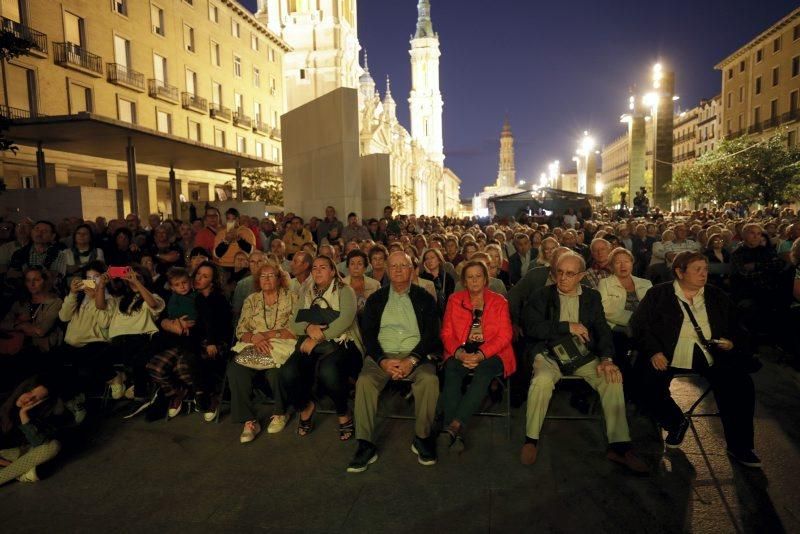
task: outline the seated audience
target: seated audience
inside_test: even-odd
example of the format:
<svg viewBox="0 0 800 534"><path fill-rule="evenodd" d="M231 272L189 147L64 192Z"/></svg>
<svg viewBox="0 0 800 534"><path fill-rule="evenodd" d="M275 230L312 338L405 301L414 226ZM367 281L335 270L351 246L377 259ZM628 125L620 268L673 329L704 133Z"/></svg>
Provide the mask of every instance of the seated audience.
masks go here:
<svg viewBox="0 0 800 534"><path fill-rule="evenodd" d="M370 277L365 275L367 269L368 261L367 255L356 248L348 253L347 258L347 267L350 274L343 279L343 283L349 286L354 290L357 300L357 308L359 317L363 311L366 300L381 287L378 281Z"/></svg>

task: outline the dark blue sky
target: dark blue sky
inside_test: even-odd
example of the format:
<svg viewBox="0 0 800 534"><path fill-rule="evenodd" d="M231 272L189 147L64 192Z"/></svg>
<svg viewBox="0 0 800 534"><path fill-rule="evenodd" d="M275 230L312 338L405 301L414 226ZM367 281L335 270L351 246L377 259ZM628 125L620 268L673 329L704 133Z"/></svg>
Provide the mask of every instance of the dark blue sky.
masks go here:
<svg viewBox="0 0 800 534"><path fill-rule="evenodd" d="M618 116L626 111L629 87L646 85L651 65L658 60L676 72L676 92L684 109L719 93L721 78L714 65L798 6L796 0L705 0L639 1L431 0L434 29L439 33L441 48L441 83L444 102L445 163L462 178L462 197L467 198L496 179L499 139L504 114L508 113L514 133L518 179L537 178L551 160L570 161L583 130L589 130L602 145L625 132ZM390 74L400 122L409 126L407 98L410 88L409 37L415 30L417 0L359 0L359 41L369 52L370 70L382 92L385 76ZM243 1L253 9L256 0Z"/></svg>

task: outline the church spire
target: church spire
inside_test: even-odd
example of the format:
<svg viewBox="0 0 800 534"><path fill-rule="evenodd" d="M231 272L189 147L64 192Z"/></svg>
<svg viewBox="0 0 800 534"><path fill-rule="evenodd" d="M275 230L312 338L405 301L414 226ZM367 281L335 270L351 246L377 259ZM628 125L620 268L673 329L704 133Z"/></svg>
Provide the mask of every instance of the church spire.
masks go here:
<svg viewBox="0 0 800 534"><path fill-rule="evenodd" d="M416 32L414 36L415 39L434 37L436 36L433 29L431 17L431 9L429 0L418 0L418 19L416 28Z"/></svg>
<svg viewBox="0 0 800 534"><path fill-rule="evenodd" d="M388 100L392 100L393 102L393 98L391 92L391 84L390 77L388 74L386 77L386 88L385 99Z"/></svg>

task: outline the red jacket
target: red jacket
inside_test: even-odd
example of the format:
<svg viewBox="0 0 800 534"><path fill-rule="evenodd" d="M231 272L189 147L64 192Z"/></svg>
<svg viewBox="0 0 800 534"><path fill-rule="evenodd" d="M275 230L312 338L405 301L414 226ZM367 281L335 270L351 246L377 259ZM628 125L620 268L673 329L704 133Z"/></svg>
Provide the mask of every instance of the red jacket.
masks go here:
<svg viewBox="0 0 800 534"><path fill-rule="evenodd" d="M499 356L503 363L505 378L510 375L516 370L516 361L512 345L512 327L508 303L502 295L489 290L484 289L484 307L482 324L484 341L480 349L487 357ZM473 310L468 290L462 290L452 294L448 301L440 334L444 348L444 361L453 356L456 350L466 342L472 322Z"/></svg>

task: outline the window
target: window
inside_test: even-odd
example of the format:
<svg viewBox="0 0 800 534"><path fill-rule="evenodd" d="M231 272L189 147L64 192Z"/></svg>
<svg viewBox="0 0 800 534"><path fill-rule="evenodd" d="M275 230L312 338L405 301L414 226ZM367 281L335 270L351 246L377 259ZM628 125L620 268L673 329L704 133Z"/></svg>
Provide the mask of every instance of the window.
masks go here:
<svg viewBox="0 0 800 534"><path fill-rule="evenodd" d="M189 69L186 69L185 74L186 88L186 92L192 95L196 95L197 91L197 73Z"/></svg>
<svg viewBox="0 0 800 534"><path fill-rule="evenodd" d="M77 114L83 112L92 112L93 110L92 93L90 88L71 82L69 84L69 114Z"/></svg>
<svg viewBox="0 0 800 534"><path fill-rule="evenodd" d="M164 10L161 8L151 3L151 23L153 31L156 34L163 36L165 35Z"/></svg>
<svg viewBox="0 0 800 534"><path fill-rule="evenodd" d="M268 53L268 57L269 61L274 63L276 60L276 56L275 49L271 47L270 46Z"/></svg>
<svg viewBox="0 0 800 534"><path fill-rule="evenodd" d="M261 86L261 81L260 70L258 67L254 67L253 70L253 84L256 88Z"/></svg>
<svg viewBox="0 0 800 534"><path fill-rule="evenodd" d="M779 36L773 40L773 53L778 53L781 49L781 37Z"/></svg>
<svg viewBox="0 0 800 534"><path fill-rule="evenodd" d="M739 103L743 103L744 95L744 86L741 86L739 89Z"/></svg>
<svg viewBox="0 0 800 534"><path fill-rule="evenodd" d="M276 163L280 163L281 156L279 147L273 146L272 149L272 160Z"/></svg>
<svg viewBox="0 0 800 534"><path fill-rule="evenodd" d="M275 77L271 76L270 75L269 85L269 89L270 95L275 96L277 93L277 83Z"/></svg>
<svg viewBox="0 0 800 534"><path fill-rule="evenodd" d="M220 46L217 42L211 41L211 60L213 65L217 66L221 66L221 59Z"/></svg>
<svg viewBox="0 0 800 534"><path fill-rule="evenodd" d="M216 82L212 82L212 102L215 106L220 107L222 100L222 87L220 83Z"/></svg>
<svg viewBox="0 0 800 534"><path fill-rule="evenodd" d="M64 21L65 41L73 46L78 48L85 47L86 44L84 19L66 11L64 13Z"/></svg>
<svg viewBox="0 0 800 534"><path fill-rule="evenodd" d="M234 19L232 19L231 24L231 32L234 37L239 38L240 36L240 25L238 21Z"/></svg>
<svg viewBox="0 0 800 534"><path fill-rule="evenodd" d="M156 81L162 85L167 83L167 59L159 54L153 53L154 77Z"/></svg>
<svg viewBox="0 0 800 534"><path fill-rule="evenodd" d="M787 139L787 143L788 147L792 148L796 146L797 144L797 130L793 130L788 132Z"/></svg>
<svg viewBox="0 0 800 534"><path fill-rule="evenodd" d="M216 127L214 130L214 145L221 148L225 148L225 131Z"/></svg>
<svg viewBox="0 0 800 534"><path fill-rule="evenodd" d="M237 113L244 114L244 110L243 99L242 95L239 93L234 92L234 109Z"/></svg>
<svg viewBox="0 0 800 534"><path fill-rule="evenodd" d="M743 128L743 115L741 114L739 114L738 119L738 129L740 132Z"/></svg>
<svg viewBox="0 0 800 534"><path fill-rule="evenodd" d="M726 106L727 108L731 108L732 104L732 93L730 92L728 92L726 96Z"/></svg>
<svg viewBox="0 0 800 534"><path fill-rule="evenodd" d="M261 158L265 157L264 156L264 147L263 143L259 142L255 142L255 149L256 157Z"/></svg>
<svg viewBox="0 0 800 534"><path fill-rule="evenodd" d="M274 128L277 128L279 123L279 116L277 111L273 110L272 118L272 122L271 126Z"/></svg>
<svg viewBox="0 0 800 534"><path fill-rule="evenodd" d="M236 147L237 151L241 153L245 153L246 151L246 140L244 137L237 135L236 138Z"/></svg>
<svg viewBox="0 0 800 534"><path fill-rule="evenodd" d="M760 111L760 107L755 107L753 111L753 125L754 127L758 127L758 126L761 121Z"/></svg>
<svg viewBox="0 0 800 534"><path fill-rule="evenodd" d="M186 50L193 53L196 51L195 44L195 38L194 29L189 26L184 24L184 45Z"/></svg>
<svg viewBox="0 0 800 534"><path fill-rule="evenodd" d="M254 116L253 118L255 122L261 122L262 118L261 105L259 102L254 102Z"/></svg>
<svg viewBox="0 0 800 534"><path fill-rule="evenodd" d="M774 67L772 70L772 85L773 87L778 85L779 83L779 67Z"/></svg>
<svg viewBox="0 0 800 534"><path fill-rule="evenodd" d="M792 79L800 74L800 56L795 56L792 60Z"/></svg>
<svg viewBox="0 0 800 534"><path fill-rule="evenodd" d="M127 8L127 0L112 0L112 9L117 13L122 15L127 16L128 13Z"/></svg>
<svg viewBox="0 0 800 534"><path fill-rule="evenodd" d="M727 70L728 75L728 79L732 79L733 75L733 69L731 68Z"/></svg>
<svg viewBox="0 0 800 534"><path fill-rule="evenodd" d="M130 41L118 35L114 35L114 55L116 64L126 69L130 68Z"/></svg>
<svg viewBox="0 0 800 534"><path fill-rule="evenodd" d="M5 74L8 90L7 97L8 101L7 103L10 107L28 111L31 116L35 116L37 111L36 84L36 79L34 70L11 64L7 64L5 68Z"/></svg>
<svg viewBox="0 0 800 534"><path fill-rule="evenodd" d="M188 138L191 140L201 142L201 127L200 123L191 119L188 119Z"/></svg>
<svg viewBox="0 0 800 534"><path fill-rule="evenodd" d="M798 109L798 100L800 100L800 91L797 90L790 93L789 112L796 112Z"/></svg>
<svg viewBox="0 0 800 534"><path fill-rule="evenodd" d="M775 120L778 116L778 101L777 99L773 99L770 103L770 117Z"/></svg>
<svg viewBox="0 0 800 534"><path fill-rule="evenodd" d="M255 51L259 51L259 40L257 35L255 34L251 34L251 49Z"/></svg>
<svg viewBox="0 0 800 534"><path fill-rule="evenodd" d="M118 98L117 104L118 110L118 118L120 121L127 122L132 124L136 124L136 103L119 97Z"/></svg>
<svg viewBox="0 0 800 534"><path fill-rule="evenodd" d="M304 69L300 69L299 73L299 77L301 80L305 80L306 78L306 70Z"/></svg>
<svg viewBox="0 0 800 534"><path fill-rule="evenodd" d="M743 59L741 62L740 60L739 70L740 72L744 72L745 68L745 62Z"/></svg>
<svg viewBox="0 0 800 534"><path fill-rule="evenodd" d="M170 114L164 111L157 110L157 130L160 132L170 134L172 133L172 118Z"/></svg>
<svg viewBox="0 0 800 534"><path fill-rule="evenodd" d="M758 63L762 61L763 57L763 48L759 48L756 52L756 63Z"/></svg>
<svg viewBox="0 0 800 534"><path fill-rule="evenodd" d="M218 8L215 4L211 3L209 3L209 18L212 22L217 23L219 22L219 12Z"/></svg>
<svg viewBox="0 0 800 534"><path fill-rule="evenodd" d="M754 91L756 95L757 95L761 94L762 82L761 84L762 80L761 76L757 76L755 80L755 87Z"/></svg>
<svg viewBox="0 0 800 534"><path fill-rule="evenodd" d="M793 40L797 40L800 39L800 24L798 24L793 27Z"/></svg>
<svg viewBox="0 0 800 534"><path fill-rule="evenodd" d="M729 118L726 122L726 129L727 135L730 135L731 133L731 122Z"/></svg>
<svg viewBox="0 0 800 534"><path fill-rule="evenodd" d="M234 55L233 60L233 66L234 76L238 78L241 78L242 72L242 64L240 56Z"/></svg>

